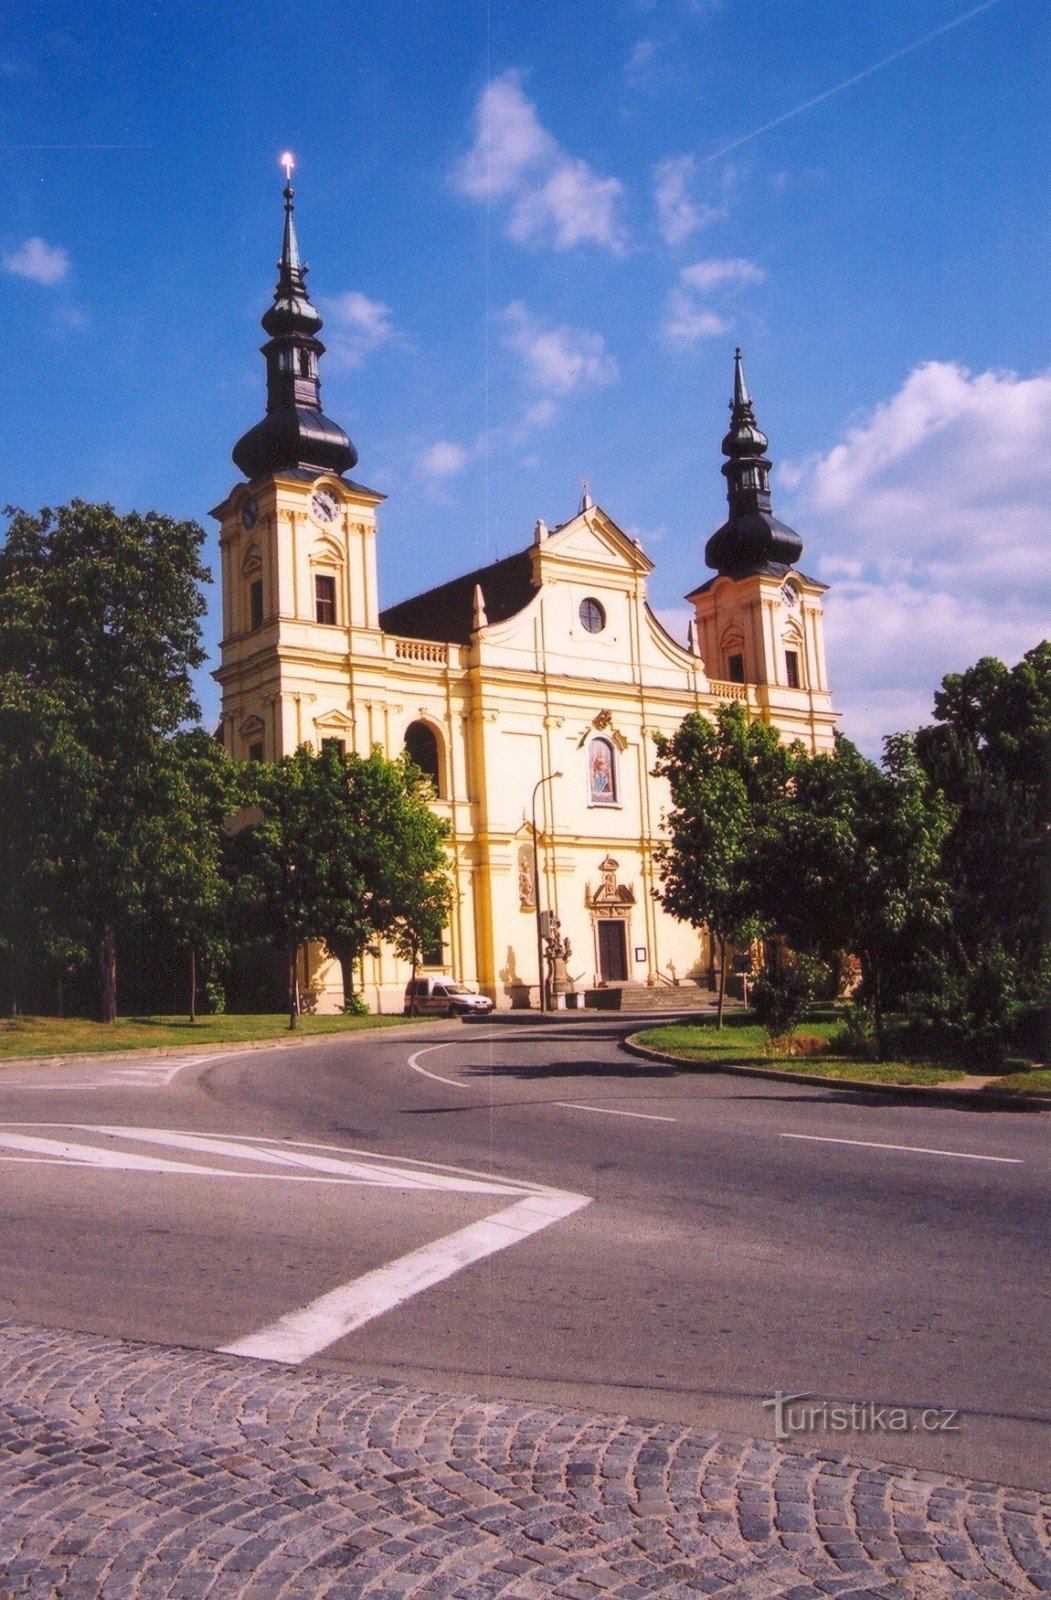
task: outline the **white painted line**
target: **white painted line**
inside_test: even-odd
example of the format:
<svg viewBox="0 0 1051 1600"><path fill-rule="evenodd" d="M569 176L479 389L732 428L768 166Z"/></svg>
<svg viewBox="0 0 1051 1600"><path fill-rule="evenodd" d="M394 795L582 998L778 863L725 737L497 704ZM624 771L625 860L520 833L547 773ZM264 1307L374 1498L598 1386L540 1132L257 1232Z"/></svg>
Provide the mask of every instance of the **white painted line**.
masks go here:
<svg viewBox="0 0 1051 1600"><path fill-rule="evenodd" d="M413 1053L408 1059L407 1065L414 1071L435 1081L463 1090L474 1087L455 1080L452 1080L429 1071L418 1064L418 1058L423 1055L438 1050L450 1048L449 1044L442 1044L423 1048Z"/></svg>
<svg viewBox="0 0 1051 1600"><path fill-rule="evenodd" d="M557 1106L585 1111L598 1112L604 1114L648 1120L653 1120L665 1122L677 1122L677 1118L665 1115L649 1114L567 1102L553 1102Z"/></svg>
<svg viewBox="0 0 1051 1600"><path fill-rule="evenodd" d="M305 1307L289 1313L258 1332L221 1348L221 1353L297 1365L367 1323L481 1259L517 1243L589 1204L591 1196L554 1191L532 1196L416 1250L327 1293Z"/></svg>
<svg viewBox="0 0 1051 1600"><path fill-rule="evenodd" d="M1024 1164L1022 1158L1011 1158L914 1146L789 1133L780 1133L781 1138L905 1152L926 1154L936 1156L1004 1164Z"/></svg>

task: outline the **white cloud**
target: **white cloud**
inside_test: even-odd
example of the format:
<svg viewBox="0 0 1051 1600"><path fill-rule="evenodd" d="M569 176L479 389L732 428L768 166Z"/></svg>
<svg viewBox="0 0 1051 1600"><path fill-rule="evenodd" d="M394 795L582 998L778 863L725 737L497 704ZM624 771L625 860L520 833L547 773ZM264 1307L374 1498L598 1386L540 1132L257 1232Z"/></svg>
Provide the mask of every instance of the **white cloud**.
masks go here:
<svg viewBox="0 0 1051 1600"><path fill-rule="evenodd" d="M374 350L399 338L393 323L392 308L379 301L373 301L359 291L350 291L339 297L322 302L330 337L330 349L337 360L348 366L359 367Z"/></svg>
<svg viewBox="0 0 1051 1600"><path fill-rule="evenodd" d="M782 512L805 539L802 567L834 585L826 602L826 632L834 699L845 715L845 732L875 748L880 735L929 721L934 693L944 675L991 653L1012 662L1049 632L1046 596L1051 589L1051 373L1026 379L1004 372L971 373L954 363L930 362L915 369L893 398L847 428L841 440L827 453L787 467L778 477L793 491Z"/></svg>
<svg viewBox="0 0 1051 1600"><path fill-rule="evenodd" d="M623 186L617 179L598 176L584 160L567 155L538 120L534 104L525 97L518 72L511 70L492 80L483 90L474 114L474 144L453 170L452 181L458 192L472 199L506 201L508 206L506 234L521 244L567 249L582 243L595 243L617 252L624 248L625 235L616 214Z"/></svg>
<svg viewBox="0 0 1051 1600"><path fill-rule="evenodd" d="M472 458L469 450L451 441L439 440L422 453L416 464L416 470L421 476L433 480L445 480L458 475L466 468Z"/></svg>
<svg viewBox="0 0 1051 1600"><path fill-rule="evenodd" d="M55 286L65 278L69 269L69 260L66 252L62 247L49 245L40 237L34 236L27 239L14 251L3 256L3 266L8 273L28 279L47 287Z"/></svg>
<svg viewBox="0 0 1051 1600"><path fill-rule="evenodd" d="M727 332L732 325L725 316L701 302L698 296L729 292L764 280L766 275L762 268L745 258L709 258L683 268L679 275L679 285L668 293L660 338L667 348L680 352L690 352L700 340L719 336Z"/></svg>
<svg viewBox="0 0 1051 1600"><path fill-rule="evenodd" d="M718 315L709 309L699 306L691 296L680 290L672 290L668 297L665 320L661 330L664 343L675 350L684 351L692 349L699 340L719 336L728 331L729 325Z"/></svg>
<svg viewBox="0 0 1051 1600"><path fill-rule="evenodd" d="M508 328L503 343L522 358L530 383L549 396L562 396L579 389L609 384L620 375L615 358L606 351L604 338L596 332L564 325L547 327L530 314L523 301L514 301L506 309L502 317ZM550 420L551 412L545 410L542 421Z"/></svg>
<svg viewBox="0 0 1051 1600"><path fill-rule="evenodd" d="M703 227L728 215L728 205L725 199L719 206L701 202L692 197L690 191L696 177L696 162L692 155L665 159L653 168L655 206L657 210L658 228L665 242L672 248ZM724 174L724 192L732 180L732 176Z"/></svg>
<svg viewBox="0 0 1051 1600"><path fill-rule="evenodd" d="M766 275L764 270L748 259L740 258L710 258L683 268L680 274L680 281L686 287L702 293L708 293L717 288L735 287L763 281Z"/></svg>

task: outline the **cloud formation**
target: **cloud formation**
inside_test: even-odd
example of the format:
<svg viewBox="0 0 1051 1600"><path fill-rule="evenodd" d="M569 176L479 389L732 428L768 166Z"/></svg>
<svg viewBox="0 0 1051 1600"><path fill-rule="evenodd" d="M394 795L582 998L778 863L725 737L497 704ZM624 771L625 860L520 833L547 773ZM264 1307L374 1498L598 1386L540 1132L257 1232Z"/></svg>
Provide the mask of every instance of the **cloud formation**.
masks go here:
<svg viewBox="0 0 1051 1600"><path fill-rule="evenodd" d="M660 338L666 347L681 353L688 353L703 339L719 336L727 332L731 324L724 314L703 303L698 297L729 292L764 280L766 275L762 268L745 258L709 258L683 268L680 272L678 285L668 293Z"/></svg>
<svg viewBox="0 0 1051 1600"><path fill-rule="evenodd" d="M692 154L665 159L653 168L654 192L658 229L667 245L675 247L703 227L728 215L728 206L725 199L719 206L697 201L690 192L696 178L696 162ZM725 178L724 188L730 180Z"/></svg>
<svg viewBox="0 0 1051 1600"><path fill-rule="evenodd" d="M382 302L372 300L359 291L349 291L341 296L323 302L329 336L329 348L336 360L347 366L359 368L373 351L398 339L391 308Z"/></svg>
<svg viewBox="0 0 1051 1600"><path fill-rule="evenodd" d="M470 450L449 440L439 440L423 452L417 460L416 469L419 475L432 481L445 481L460 474L467 466L472 458Z"/></svg>
<svg viewBox="0 0 1051 1600"><path fill-rule="evenodd" d="M48 245L40 236L32 236L11 252L3 256L3 269L10 274L28 279L46 287L54 287L66 277L69 269L69 260L66 252L62 247Z"/></svg>
<svg viewBox="0 0 1051 1600"><path fill-rule="evenodd" d="M1048 633L1046 596L1051 588L1051 373L1023 379L1009 372L972 373L955 363L931 361L914 369L894 397L851 425L829 452L783 469L778 480L792 492L783 512L805 539L803 567L833 585L825 610L832 690L849 735L877 752L880 736L930 720L933 695L943 676L991 653L1012 662Z"/></svg>
<svg viewBox="0 0 1051 1600"><path fill-rule="evenodd" d="M624 187L617 179L598 176L584 160L568 155L538 120L535 105L524 95L519 74L513 69L490 81L482 92L474 114L474 143L451 173L455 190L473 200L502 202L506 208L506 234L516 242L537 247L547 244L565 250L587 242L620 253L627 237L616 213Z"/></svg>
<svg viewBox="0 0 1051 1600"><path fill-rule="evenodd" d="M619 369L615 358L607 352L604 339L599 333L566 325L546 326L531 314L521 299L511 303L501 315L506 328L503 343L521 358L530 384L548 396L563 396L583 388L605 385L618 379ZM536 417L536 422L547 422L553 414L553 407L539 403L544 412Z"/></svg>

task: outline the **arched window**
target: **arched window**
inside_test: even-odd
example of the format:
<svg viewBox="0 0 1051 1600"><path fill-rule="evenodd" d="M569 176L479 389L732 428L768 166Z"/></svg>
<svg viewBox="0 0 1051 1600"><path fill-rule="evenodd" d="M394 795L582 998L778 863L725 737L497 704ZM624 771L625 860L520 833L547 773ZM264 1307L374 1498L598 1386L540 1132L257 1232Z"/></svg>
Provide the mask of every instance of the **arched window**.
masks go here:
<svg viewBox="0 0 1051 1600"><path fill-rule="evenodd" d="M604 737L595 737L587 744L589 804L594 805L615 805L619 803L616 757L616 752L612 741Z"/></svg>
<svg viewBox="0 0 1051 1600"><path fill-rule="evenodd" d="M438 796L442 794L440 749L437 735L429 725L422 721L416 721L409 725L405 734L405 749L411 760L431 781Z"/></svg>

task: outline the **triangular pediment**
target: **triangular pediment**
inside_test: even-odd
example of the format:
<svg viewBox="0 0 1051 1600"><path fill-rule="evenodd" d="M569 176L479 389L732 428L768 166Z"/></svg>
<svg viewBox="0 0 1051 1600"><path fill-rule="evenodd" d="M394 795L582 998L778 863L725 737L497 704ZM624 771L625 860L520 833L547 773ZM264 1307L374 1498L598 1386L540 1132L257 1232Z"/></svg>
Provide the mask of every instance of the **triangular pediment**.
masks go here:
<svg viewBox="0 0 1051 1600"><path fill-rule="evenodd" d="M325 730L338 729L342 731L352 731L355 724L352 718L340 710L334 709L314 719L316 728Z"/></svg>
<svg viewBox="0 0 1051 1600"><path fill-rule="evenodd" d="M534 549L539 570L552 577L558 567L591 569L645 576L653 569L653 564L643 552L640 545L626 533L599 506L591 506L551 533Z"/></svg>

